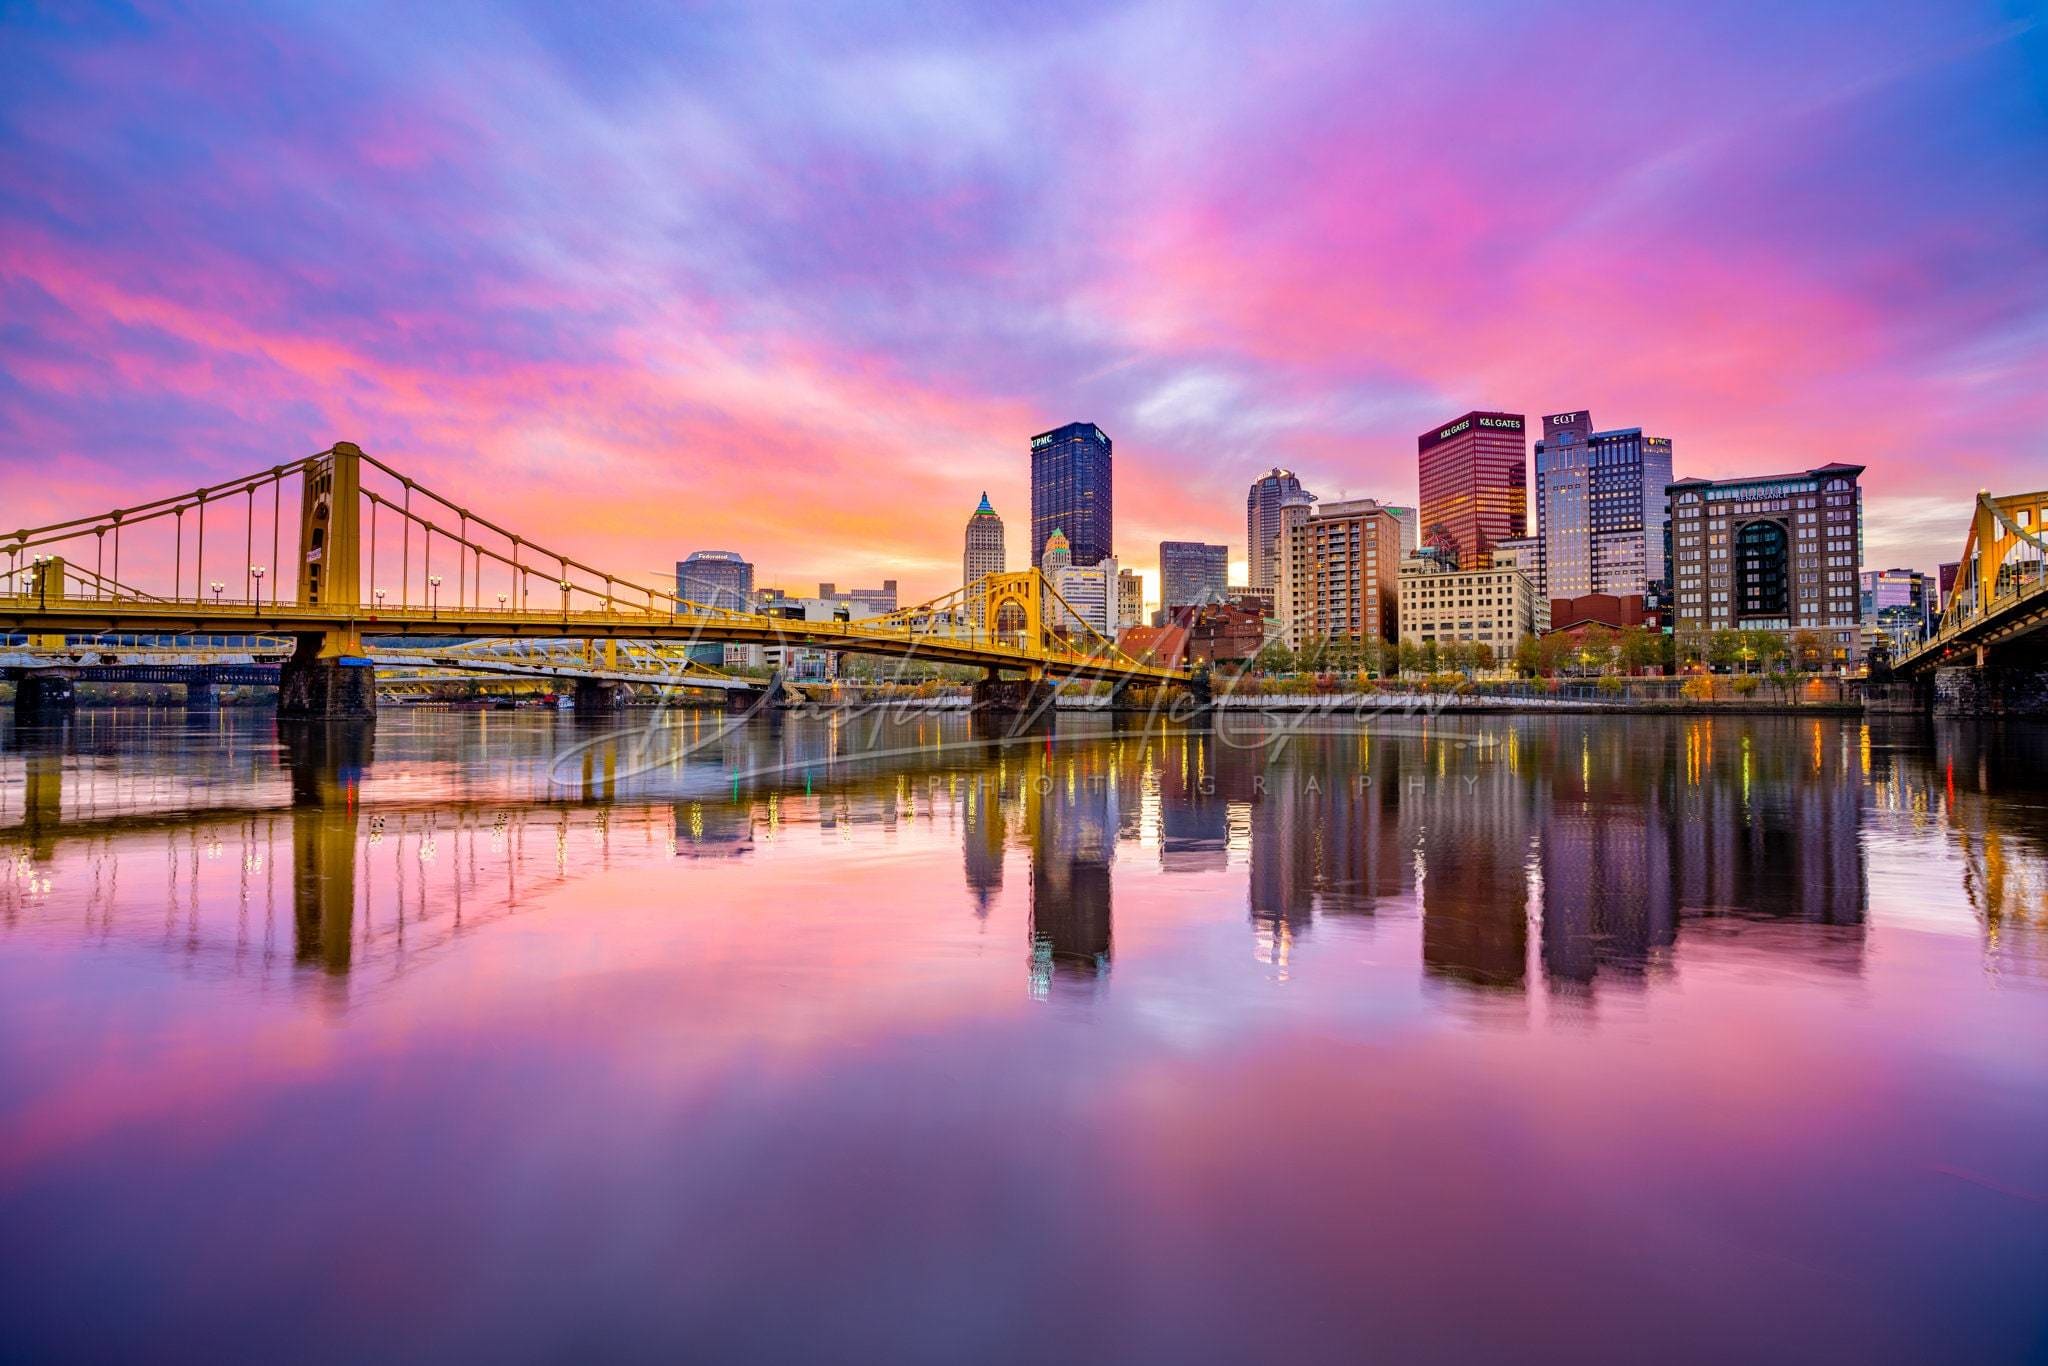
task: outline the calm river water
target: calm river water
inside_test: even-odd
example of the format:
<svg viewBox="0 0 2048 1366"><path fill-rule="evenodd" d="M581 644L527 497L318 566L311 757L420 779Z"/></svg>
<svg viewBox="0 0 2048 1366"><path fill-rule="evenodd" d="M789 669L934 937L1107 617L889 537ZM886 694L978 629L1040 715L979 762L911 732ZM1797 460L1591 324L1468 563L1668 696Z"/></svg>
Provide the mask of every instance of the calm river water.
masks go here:
<svg viewBox="0 0 2048 1366"><path fill-rule="evenodd" d="M1113 729L1091 717L1017 744L972 740L962 718L836 721L627 714L622 735L570 714L385 712L373 736L283 730L267 715L83 712L63 731L0 731L0 1338L10 1359L996 1362L1725 1359L2016 1361L2048 1354L2048 733L1806 720L1561 717L1319 723L1324 731Z"/></svg>

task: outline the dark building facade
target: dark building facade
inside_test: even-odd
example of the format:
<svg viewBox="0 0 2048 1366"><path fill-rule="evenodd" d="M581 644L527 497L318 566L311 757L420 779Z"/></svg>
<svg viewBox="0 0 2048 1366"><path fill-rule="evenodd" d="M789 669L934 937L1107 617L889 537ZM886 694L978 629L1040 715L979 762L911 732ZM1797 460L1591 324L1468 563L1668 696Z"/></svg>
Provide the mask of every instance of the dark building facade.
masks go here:
<svg viewBox="0 0 2048 1366"><path fill-rule="evenodd" d="M1105 433L1093 423L1075 422L1031 437L1032 566L1042 568L1045 543L1055 530L1064 532L1071 548L1071 563L1090 568L1113 555L1112 443Z"/></svg>
<svg viewBox="0 0 2048 1366"><path fill-rule="evenodd" d="M1247 570L1249 586L1272 590L1277 582L1278 549L1277 542L1282 526L1282 509L1291 502L1313 501L1315 495L1305 492L1293 471L1275 467L1250 485L1247 498Z"/></svg>
<svg viewBox="0 0 2048 1366"><path fill-rule="evenodd" d="M1523 415L1474 411L1422 434L1418 439L1419 533L1421 544L1433 544L1440 534L1456 547L1461 563L1481 564L1499 541L1525 536L1527 515L1527 455L1526 424Z"/></svg>
<svg viewBox="0 0 2048 1366"><path fill-rule="evenodd" d="M1162 541L1159 547L1162 591L1161 608L1169 612L1175 607L1200 605L1223 600L1228 591L1228 546L1194 542Z"/></svg>
<svg viewBox="0 0 2048 1366"><path fill-rule="evenodd" d="M731 610L750 610L754 586L754 566L737 553L723 550L703 550L692 553L677 564L676 573L680 596L688 601Z"/></svg>

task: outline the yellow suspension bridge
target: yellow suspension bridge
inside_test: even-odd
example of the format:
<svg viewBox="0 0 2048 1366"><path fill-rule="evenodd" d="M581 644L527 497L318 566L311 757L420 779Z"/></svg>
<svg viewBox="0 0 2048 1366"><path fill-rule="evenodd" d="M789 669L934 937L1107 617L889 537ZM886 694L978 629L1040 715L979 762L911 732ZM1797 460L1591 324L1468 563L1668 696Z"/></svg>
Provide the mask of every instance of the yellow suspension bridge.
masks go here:
<svg viewBox="0 0 2048 1366"><path fill-rule="evenodd" d="M984 669L976 707L1023 711L1041 704L1055 678L1200 688L1192 672L1133 659L1085 621L1036 570L991 575L925 603L870 618L823 621L704 605L543 545L344 442L325 451L259 472L124 508L0 535L0 632L28 635L32 648L61 649L76 638L282 637L291 643L278 680L282 714L338 719L374 713L376 668L429 667L536 677L563 672L560 642L665 642L737 644L863 654ZM653 669L644 650L619 667L615 649L605 665L577 673L683 686L758 687L674 658ZM13 670L23 690L63 683L48 670Z"/></svg>

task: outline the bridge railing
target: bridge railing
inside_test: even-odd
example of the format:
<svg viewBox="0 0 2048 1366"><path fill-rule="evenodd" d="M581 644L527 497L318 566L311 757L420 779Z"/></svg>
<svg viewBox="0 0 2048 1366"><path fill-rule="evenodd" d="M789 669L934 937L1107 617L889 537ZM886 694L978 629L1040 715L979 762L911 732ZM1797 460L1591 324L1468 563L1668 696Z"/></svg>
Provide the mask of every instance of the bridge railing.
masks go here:
<svg viewBox="0 0 2048 1366"><path fill-rule="evenodd" d="M1944 625L1913 651L1899 660L1900 665L1917 662L1942 652L1981 623L2012 610L2029 598L2048 593L2048 563L2035 561L2016 565L2009 562L2005 570L2017 572L2001 573L1999 585L1989 600L1982 600L1974 593L1955 603L1952 610L1944 613Z"/></svg>

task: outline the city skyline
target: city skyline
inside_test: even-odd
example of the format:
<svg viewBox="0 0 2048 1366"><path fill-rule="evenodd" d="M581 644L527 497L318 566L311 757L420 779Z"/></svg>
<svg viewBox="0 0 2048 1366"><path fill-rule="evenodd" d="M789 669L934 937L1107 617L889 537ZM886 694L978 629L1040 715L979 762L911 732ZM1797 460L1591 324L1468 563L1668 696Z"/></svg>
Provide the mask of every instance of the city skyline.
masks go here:
<svg viewBox="0 0 2048 1366"><path fill-rule="evenodd" d="M1645 30L1601 23L1572 6L1532 10L1512 25L1403 5L1373 16L1281 15L1247 29L1220 11L1189 10L1168 26L1145 10L800 24L745 12L578 27L465 12L426 40L394 46L376 16L278 15L245 29L155 18L9 18L0 261L15 327L0 343L0 500L27 525L155 483L155 469L224 476L351 440L440 482L491 489L491 513L653 568L692 544L739 547L771 584L897 572L909 598L943 591L958 572L952 529L983 489L1021 525L1029 494L1019 440L1081 412L1118 438L1120 540L1227 542L1239 582L1244 481L1277 462L1327 497L1414 503L1413 435L1473 407L1539 415L1579 404L1674 437L1680 476L1722 477L1843 458L1867 466L1868 562L1935 568L1976 489L2022 487L2047 460L2048 266L2038 195L2016 194L2048 147L2037 24L1963 6L1897 3L1876 26L1825 12L1672 15ZM1592 43L1617 67L1658 64L1656 100L1601 83L1531 119L1527 98L1545 56ZM1036 108L1044 74L1080 59L1107 73L1105 119L1069 120ZM1046 184L1107 186L1086 215L1056 212ZM1438 97L1454 69L1470 99L1451 113ZM825 486L834 497L794 519L788 509Z"/></svg>

